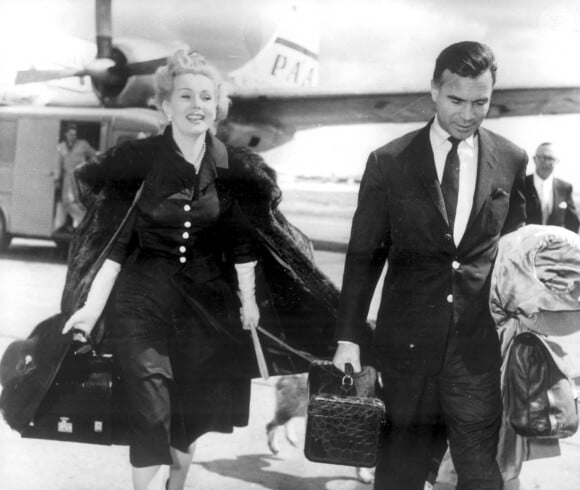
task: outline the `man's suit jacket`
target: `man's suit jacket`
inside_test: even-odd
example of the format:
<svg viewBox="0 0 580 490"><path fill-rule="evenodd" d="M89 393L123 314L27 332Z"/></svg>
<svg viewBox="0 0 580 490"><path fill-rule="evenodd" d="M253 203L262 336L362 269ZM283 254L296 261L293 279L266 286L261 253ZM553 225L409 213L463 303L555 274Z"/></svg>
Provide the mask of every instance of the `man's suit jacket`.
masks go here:
<svg viewBox="0 0 580 490"><path fill-rule="evenodd" d="M435 167L428 126L399 138L371 153L362 180L346 260L338 319L338 339L356 342L364 324L374 289L387 257L388 265L375 331L375 360L379 368L384 365L397 369L420 374L435 374L442 366L451 320L459 335L459 349L469 370L478 372L499 366L500 354L498 338L489 310L488 301L491 271L500 235L516 229L525 223L525 203L523 192L527 156L525 152L504 138L484 129L479 129L479 152L476 189L473 206L465 233L458 247L454 244Z"/></svg>
<svg viewBox="0 0 580 490"><path fill-rule="evenodd" d="M576 212L572 194L572 185L558 178L554 178L553 183L553 208L546 224L551 225L564 227L575 233L579 231L580 222ZM542 224L542 218L541 201L534 185L534 174L527 176L525 180L525 190L527 221L528 224Z"/></svg>

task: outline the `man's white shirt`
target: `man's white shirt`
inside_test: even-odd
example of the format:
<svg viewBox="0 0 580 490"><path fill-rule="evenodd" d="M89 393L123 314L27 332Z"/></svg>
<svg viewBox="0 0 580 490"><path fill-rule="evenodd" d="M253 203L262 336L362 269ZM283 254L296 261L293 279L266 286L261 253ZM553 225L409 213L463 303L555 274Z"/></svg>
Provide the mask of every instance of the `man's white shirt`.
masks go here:
<svg viewBox="0 0 580 490"><path fill-rule="evenodd" d="M553 209L553 183L554 179L552 174L544 180L539 177L535 172L533 178L534 186L541 203L542 215L542 224L546 224Z"/></svg>
<svg viewBox="0 0 580 490"><path fill-rule="evenodd" d="M458 199L453 234L455 244L458 245L465 232L473 204L477 178L478 154L478 139L475 135L461 141L458 146L458 153L460 164ZM439 124L436 116L430 128L430 141L433 153L437 175L440 183L443 175L446 158L452 146L449 140L450 134L445 131Z"/></svg>

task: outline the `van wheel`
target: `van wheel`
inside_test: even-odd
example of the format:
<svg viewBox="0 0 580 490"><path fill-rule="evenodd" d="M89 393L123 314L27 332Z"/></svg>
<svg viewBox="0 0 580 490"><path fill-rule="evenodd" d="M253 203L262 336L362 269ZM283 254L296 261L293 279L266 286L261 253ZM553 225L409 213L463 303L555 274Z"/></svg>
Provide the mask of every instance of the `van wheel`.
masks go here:
<svg viewBox="0 0 580 490"><path fill-rule="evenodd" d="M0 252L3 252L7 250L10 244L12 237L7 231L4 215L0 211Z"/></svg>

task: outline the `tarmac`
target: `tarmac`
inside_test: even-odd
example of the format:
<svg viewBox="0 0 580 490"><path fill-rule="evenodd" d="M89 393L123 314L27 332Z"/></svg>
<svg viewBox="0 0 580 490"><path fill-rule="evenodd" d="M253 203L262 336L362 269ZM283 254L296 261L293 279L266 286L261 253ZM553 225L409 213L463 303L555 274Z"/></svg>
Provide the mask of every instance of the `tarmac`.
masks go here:
<svg viewBox="0 0 580 490"><path fill-rule="evenodd" d="M199 440L186 485L186 489L209 490L269 489L288 490L302 489L307 490L342 490L367 489L372 488L356 480L355 468L312 463L304 459L302 447L293 447L285 440L280 429L280 452L278 456L271 455L267 445L265 426L273 414L273 378L267 381L255 380L252 387L251 419L248 427L236 430L233 434L207 434ZM3 490L95 490L99 489L118 490L131 488L128 448L120 446L102 446L41 440L23 439L4 424L0 428L0 485ZM303 441L304 424L296 423L299 441Z"/></svg>
<svg viewBox="0 0 580 490"><path fill-rule="evenodd" d="M350 467L312 463L303 456L304 419L297 419L295 425L299 443L295 448L285 440L281 429L279 436L280 453L275 456L268 449L265 428L274 411L274 378L254 380L252 386L251 415L249 425L230 434L207 433L199 441L185 488L200 490L263 490L367 490L372 487L357 480L355 468ZM127 446L103 446L30 439L24 439L0 421L0 490L128 490L132 488ZM0 258L0 356L11 340L25 337L37 322L56 312L66 270L63 261L55 256L50 244L34 241L17 240L9 252ZM521 490L580 490L580 433L561 441L562 456L526 462L521 475ZM344 258L340 253L316 252L316 262L336 284L340 283ZM580 363L580 335L569 336L562 344ZM160 478L158 489L164 488Z"/></svg>

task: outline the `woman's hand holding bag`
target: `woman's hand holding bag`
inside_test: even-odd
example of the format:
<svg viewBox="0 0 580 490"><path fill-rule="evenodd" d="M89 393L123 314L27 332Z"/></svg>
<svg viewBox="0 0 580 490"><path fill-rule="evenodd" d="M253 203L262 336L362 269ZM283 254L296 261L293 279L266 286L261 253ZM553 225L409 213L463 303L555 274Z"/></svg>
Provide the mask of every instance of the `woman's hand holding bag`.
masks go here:
<svg viewBox="0 0 580 490"><path fill-rule="evenodd" d="M63 328L62 333L65 334L72 330L74 331L73 340L80 342L86 342L88 337L94 328L105 307L106 303L115 283L116 278L121 268L120 264L111 260L107 259L100 268L92 284L84 306L78 310L68 319Z"/></svg>

